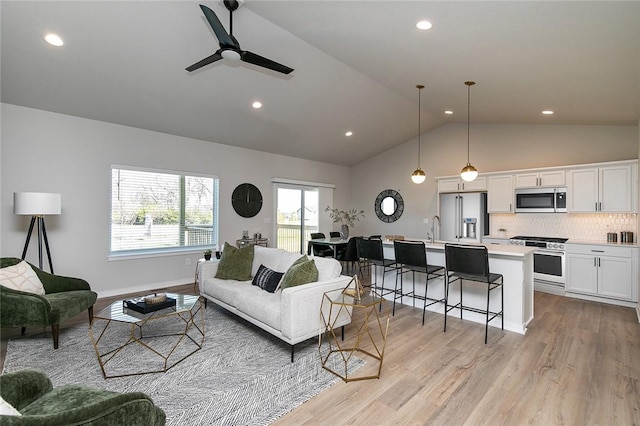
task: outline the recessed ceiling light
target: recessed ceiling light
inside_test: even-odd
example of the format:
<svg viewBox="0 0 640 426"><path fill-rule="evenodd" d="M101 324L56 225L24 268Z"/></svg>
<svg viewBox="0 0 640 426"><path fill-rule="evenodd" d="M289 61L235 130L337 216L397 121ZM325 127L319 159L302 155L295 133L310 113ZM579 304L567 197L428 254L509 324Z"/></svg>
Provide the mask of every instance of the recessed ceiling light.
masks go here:
<svg viewBox="0 0 640 426"><path fill-rule="evenodd" d="M260 109L262 107L262 103L258 101L256 101L252 103L252 107L255 109Z"/></svg>
<svg viewBox="0 0 640 426"><path fill-rule="evenodd" d="M554 113L554 111L550 110L546 110L542 111L542 114L545 115L553 115Z"/></svg>
<svg viewBox="0 0 640 426"><path fill-rule="evenodd" d="M450 110L446 110L445 109L444 114L448 115L452 115L453 113L454 112Z"/></svg>
<svg viewBox="0 0 640 426"><path fill-rule="evenodd" d="M416 24L416 26L417 28L421 30L427 30L432 28L432 24L428 21L424 20L420 21Z"/></svg>
<svg viewBox="0 0 640 426"><path fill-rule="evenodd" d="M58 47L62 46L64 44L62 39L57 35L53 33L49 33L44 36L45 41L51 45Z"/></svg>
<svg viewBox="0 0 640 426"><path fill-rule="evenodd" d="M346 136L348 137L353 135L353 132L352 131L348 131L345 133L345 137Z"/></svg>

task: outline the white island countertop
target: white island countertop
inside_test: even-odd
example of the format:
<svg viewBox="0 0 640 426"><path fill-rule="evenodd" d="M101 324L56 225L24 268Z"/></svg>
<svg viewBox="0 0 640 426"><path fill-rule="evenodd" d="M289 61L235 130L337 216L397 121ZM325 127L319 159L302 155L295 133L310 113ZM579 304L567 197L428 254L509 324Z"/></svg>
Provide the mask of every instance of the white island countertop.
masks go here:
<svg viewBox="0 0 640 426"><path fill-rule="evenodd" d="M486 246L490 255L508 256L515 257L524 257L527 253L531 253L539 248L532 247L512 245L482 244ZM430 240L415 238L405 238L405 241L420 241L425 243L425 248L429 250L439 250L444 251L445 241L441 241L431 242ZM387 241L383 241L383 246L393 247L393 241ZM465 244L464 242L459 244Z"/></svg>

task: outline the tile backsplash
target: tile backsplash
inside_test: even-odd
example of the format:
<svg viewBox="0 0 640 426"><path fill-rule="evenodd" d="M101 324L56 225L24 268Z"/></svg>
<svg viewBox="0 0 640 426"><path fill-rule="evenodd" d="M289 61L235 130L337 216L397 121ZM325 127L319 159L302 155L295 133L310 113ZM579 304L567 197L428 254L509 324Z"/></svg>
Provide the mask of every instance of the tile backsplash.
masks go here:
<svg viewBox="0 0 640 426"><path fill-rule="evenodd" d="M500 228L505 228L507 236L525 235L545 237L564 237L581 240L606 241L606 233L615 232L619 235L620 231L632 231L637 236L637 214L589 213L571 213L561 214L539 213L522 213L520 214L491 214L490 227L490 234L498 237Z"/></svg>

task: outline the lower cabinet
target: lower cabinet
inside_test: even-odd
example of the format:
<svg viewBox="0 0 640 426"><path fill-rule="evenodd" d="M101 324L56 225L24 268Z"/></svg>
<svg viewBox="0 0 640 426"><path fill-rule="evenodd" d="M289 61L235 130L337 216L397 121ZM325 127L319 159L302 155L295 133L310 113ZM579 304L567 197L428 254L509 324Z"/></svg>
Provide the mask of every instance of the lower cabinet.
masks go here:
<svg viewBox="0 0 640 426"><path fill-rule="evenodd" d="M638 249L631 247L588 245L566 244L566 291L628 301L637 301L637 267Z"/></svg>

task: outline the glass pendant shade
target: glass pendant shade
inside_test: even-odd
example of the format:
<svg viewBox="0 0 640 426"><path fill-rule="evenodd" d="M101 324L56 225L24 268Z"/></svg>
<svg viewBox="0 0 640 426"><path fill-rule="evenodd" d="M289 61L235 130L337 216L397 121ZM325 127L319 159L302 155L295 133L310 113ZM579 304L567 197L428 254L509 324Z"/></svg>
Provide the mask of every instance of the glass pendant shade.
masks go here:
<svg viewBox="0 0 640 426"><path fill-rule="evenodd" d="M465 181L469 182L475 180L476 176L477 177L478 173L477 169L469 163L467 163L467 164L461 171L461 178Z"/></svg>
<svg viewBox="0 0 640 426"><path fill-rule="evenodd" d="M426 178L426 174L425 173L421 168L417 168L412 174L411 176L411 180L416 184L420 184L424 182Z"/></svg>

